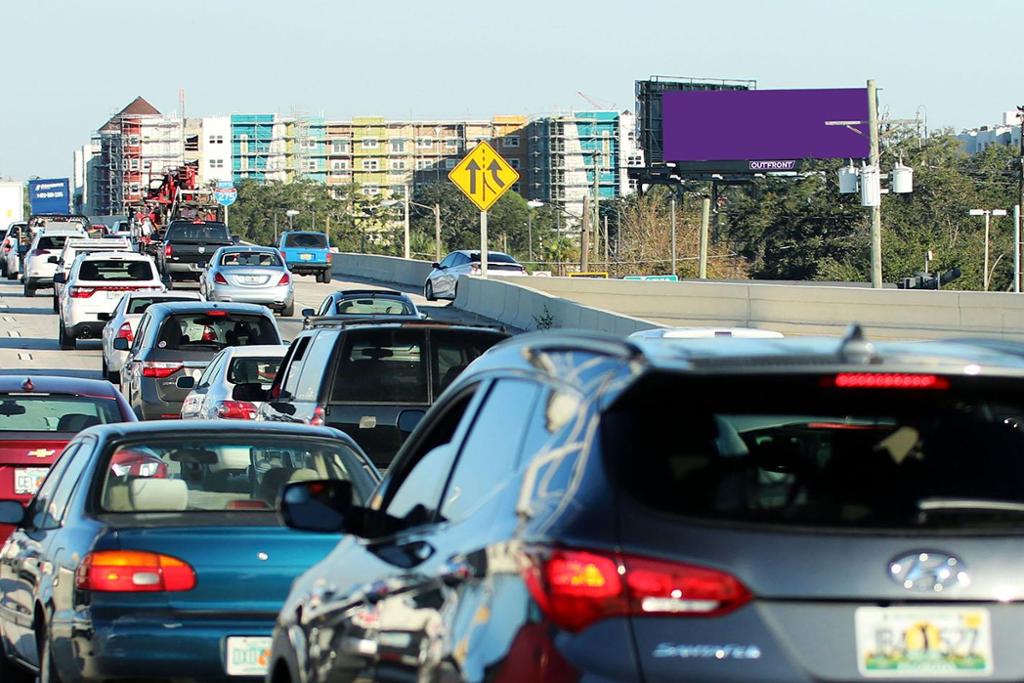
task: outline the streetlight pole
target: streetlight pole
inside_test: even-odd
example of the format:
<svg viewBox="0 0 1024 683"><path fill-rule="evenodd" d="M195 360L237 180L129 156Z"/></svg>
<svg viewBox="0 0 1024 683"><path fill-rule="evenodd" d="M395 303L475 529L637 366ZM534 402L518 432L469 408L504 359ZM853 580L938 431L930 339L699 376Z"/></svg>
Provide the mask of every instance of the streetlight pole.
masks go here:
<svg viewBox="0 0 1024 683"><path fill-rule="evenodd" d="M410 259L410 197L409 186L407 183L404 187L404 259Z"/></svg>
<svg viewBox="0 0 1024 683"><path fill-rule="evenodd" d="M881 221L881 202L871 208L870 249L870 256L871 284L873 288L882 288ZM869 122L870 164L873 168L878 169L880 165L879 132L877 108L877 94L875 81L872 79L867 81L867 89Z"/></svg>
<svg viewBox="0 0 1024 683"><path fill-rule="evenodd" d="M1006 216L1008 211L1001 209L971 209L968 213L973 216L984 216L984 249L983 272L983 290L988 292L990 281L989 267L990 253L990 222L992 216Z"/></svg>
<svg viewBox="0 0 1024 683"><path fill-rule="evenodd" d="M298 210L290 209L285 212L288 219L289 225L289 231L293 230L293 218L300 213Z"/></svg>

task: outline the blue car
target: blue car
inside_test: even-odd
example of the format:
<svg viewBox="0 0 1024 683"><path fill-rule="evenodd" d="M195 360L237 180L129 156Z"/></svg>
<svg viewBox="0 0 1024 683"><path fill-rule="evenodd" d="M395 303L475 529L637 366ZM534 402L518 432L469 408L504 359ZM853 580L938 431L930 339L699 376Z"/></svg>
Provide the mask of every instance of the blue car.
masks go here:
<svg viewBox="0 0 1024 683"><path fill-rule="evenodd" d="M0 522L17 525L0 557L0 681L28 680L36 673L40 681L159 680L210 681L260 679L266 674L273 623L295 577L326 556L340 537L292 530L282 525L274 508L285 483L328 479L367 502L380 476L356 444L338 430L301 426L217 422L115 424L85 429L67 445L26 511L15 501L0 501Z"/></svg>
<svg viewBox="0 0 1024 683"><path fill-rule="evenodd" d="M318 282L327 283L331 282L331 254L327 235L323 233L303 231L287 231L281 236L278 248L289 270L293 273L299 275L315 275Z"/></svg>

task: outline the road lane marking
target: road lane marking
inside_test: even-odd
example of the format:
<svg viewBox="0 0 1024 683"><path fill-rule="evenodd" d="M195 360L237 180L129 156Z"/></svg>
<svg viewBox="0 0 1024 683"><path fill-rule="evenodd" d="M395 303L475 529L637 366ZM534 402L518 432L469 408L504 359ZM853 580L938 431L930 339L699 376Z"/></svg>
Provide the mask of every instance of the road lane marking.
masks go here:
<svg viewBox="0 0 1024 683"><path fill-rule="evenodd" d="M20 331L16 330L8 330L8 335L11 337L20 337L21 335Z"/></svg>
<svg viewBox="0 0 1024 683"><path fill-rule="evenodd" d="M19 353L18 356L20 361L32 361L33 359L32 354L30 353Z"/></svg>

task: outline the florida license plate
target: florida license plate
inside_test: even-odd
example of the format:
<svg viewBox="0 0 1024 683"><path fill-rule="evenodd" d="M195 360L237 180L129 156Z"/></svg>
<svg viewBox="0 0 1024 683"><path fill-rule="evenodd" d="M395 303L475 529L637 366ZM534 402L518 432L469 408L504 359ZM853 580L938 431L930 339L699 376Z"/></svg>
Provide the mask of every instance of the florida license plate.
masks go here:
<svg viewBox="0 0 1024 683"><path fill-rule="evenodd" d="M265 637L231 636L226 639L226 660L225 669L227 674L231 676L264 676L268 669L272 638Z"/></svg>
<svg viewBox="0 0 1024 683"><path fill-rule="evenodd" d="M860 607L855 612L855 624L858 665L861 675L868 677L935 679L987 676L993 673L991 628L988 610L976 608L916 607Z"/></svg>
<svg viewBox="0 0 1024 683"><path fill-rule="evenodd" d="M40 486L50 468L31 468L16 468L14 474L14 494L21 494L34 495Z"/></svg>
<svg viewBox="0 0 1024 683"><path fill-rule="evenodd" d="M300 260L308 261L313 260L313 254L309 253L301 253L300 256Z"/></svg>

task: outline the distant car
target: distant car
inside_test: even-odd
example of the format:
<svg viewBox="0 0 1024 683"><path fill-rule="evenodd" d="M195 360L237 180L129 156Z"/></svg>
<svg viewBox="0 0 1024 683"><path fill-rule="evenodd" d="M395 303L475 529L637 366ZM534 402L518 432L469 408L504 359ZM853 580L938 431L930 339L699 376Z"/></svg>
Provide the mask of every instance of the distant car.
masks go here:
<svg viewBox="0 0 1024 683"><path fill-rule="evenodd" d="M62 272L56 275L56 282L63 285L59 307L58 340L61 349L74 349L78 339L100 339L103 329L124 293L138 291L155 293L166 290L151 257L137 253L125 252L96 252L83 254L76 258L66 278Z"/></svg>
<svg viewBox="0 0 1024 683"><path fill-rule="evenodd" d="M272 312L265 307L249 304L202 302L177 302L151 305L144 314L131 345L126 338L114 338L113 350L129 351L121 370L121 388L139 419L176 419L180 417L182 403L190 390L177 387L177 378L187 375L198 378L216 354L227 346L280 345L282 340Z"/></svg>
<svg viewBox="0 0 1024 683"><path fill-rule="evenodd" d="M40 230L49 229L59 230L64 229L80 232L84 237L91 223L86 216L75 214L41 213L43 214L32 214L27 221L30 236L34 237Z"/></svg>
<svg viewBox="0 0 1024 683"><path fill-rule="evenodd" d="M280 238L278 248L287 266L292 273L299 275L315 275L318 282L327 283L331 281L331 264L332 258L327 235L323 233L302 231L286 231Z"/></svg>
<svg viewBox="0 0 1024 683"><path fill-rule="evenodd" d="M37 231L23 260L23 269L22 276L24 297L32 297L38 288L49 288L53 286L53 278L58 269L56 261L50 258L58 256L68 239L76 237L85 237L85 232L72 227L61 227L57 228L47 227Z"/></svg>
<svg viewBox="0 0 1024 683"><path fill-rule="evenodd" d="M425 317L407 294L395 290L377 289L360 289L358 290L343 290L332 293L325 298L317 309L305 309L301 312L304 318L340 316L338 317L400 316Z"/></svg>
<svg viewBox="0 0 1024 683"><path fill-rule="evenodd" d="M246 246L232 246L218 248L200 278L200 291L208 301L251 303L264 305L276 311L284 317L291 317L294 313L294 301L295 293L293 279L277 250L268 247Z"/></svg>
<svg viewBox="0 0 1024 683"><path fill-rule="evenodd" d="M682 327L670 328L656 328L634 332L629 337L640 339L692 339L722 337L749 338L767 339L772 338L784 338L783 334L774 331L751 328Z"/></svg>
<svg viewBox="0 0 1024 683"><path fill-rule="evenodd" d="M239 401L233 399L233 388L239 384L260 384L269 389L276 375L287 348L283 345L263 345L259 346L229 347L217 354L198 379L188 376L181 376L177 381L179 388L192 389L182 404L181 419L232 419L255 420L261 405L259 402Z"/></svg>
<svg viewBox="0 0 1024 683"><path fill-rule="evenodd" d="M27 253L30 243L28 223L14 223L9 228L4 240L2 257L3 261L3 268L6 279L11 280L18 279L22 271L21 266L23 256Z"/></svg>
<svg viewBox="0 0 1024 683"><path fill-rule="evenodd" d="M406 436L401 425L412 415L421 415L471 362L509 335L496 329L469 325L456 325L413 319L389 321L333 318L320 320L310 329L304 330L294 340L269 391L258 384L236 386L233 396L238 400L263 401L259 417L266 420L331 425L352 434L378 467L386 468Z"/></svg>
<svg viewBox="0 0 1024 683"><path fill-rule="evenodd" d="M107 382L47 375L2 375L0 379L0 500L13 500L26 505L60 451L77 432L91 425L136 421L135 417L123 396ZM0 524L0 542L7 538L12 527Z"/></svg>
<svg viewBox="0 0 1024 683"><path fill-rule="evenodd" d="M17 255L19 243L19 236L22 230L27 231L27 223L23 222L13 222L3 232L3 237L0 241L0 274L8 279L15 279L12 277L8 277L8 264L11 254Z"/></svg>
<svg viewBox="0 0 1024 683"><path fill-rule="evenodd" d="M115 384L120 384L120 371L129 352L114 350L113 341L118 338L126 339L129 346L134 340L134 336L144 312L154 303L167 303L183 301L201 301L201 296L196 292L177 290L172 292L127 292L121 298L102 331L102 371L104 378Z"/></svg>
<svg viewBox="0 0 1024 683"><path fill-rule="evenodd" d="M104 238L100 239L86 238L71 238L66 241L63 248L58 256L50 256L48 260L58 266L55 272L62 272L66 277L70 270L76 257L83 253L125 251L131 251L131 244L126 238ZM53 312L59 312L59 299L63 284L55 282L53 286Z"/></svg>
<svg viewBox="0 0 1024 683"><path fill-rule="evenodd" d="M70 443L42 485L27 512L14 503L0 501L0 522L17 525L0 559L0 655L5 683L38 675L39 681L261 681L266 674L274 620L295 577L330 552L341 536L297 532L284 526L273 507L287 482L325 480L361 503L368 502L379 476L349 437L333 429L218 421L111 425L86 430Z"/></svg>
<svg viewBox="0 0 1024 683"><path fill-rule="evenodd" d="M449 254L439 263L434 263L424 285L424 297L429 301L440 299L456 299L459 277L480 275L480 250L459 250ZM497 275L510 276L527 275L526 269L512 257L500 252L488 252L488 266L489 272Z"/></svg>

